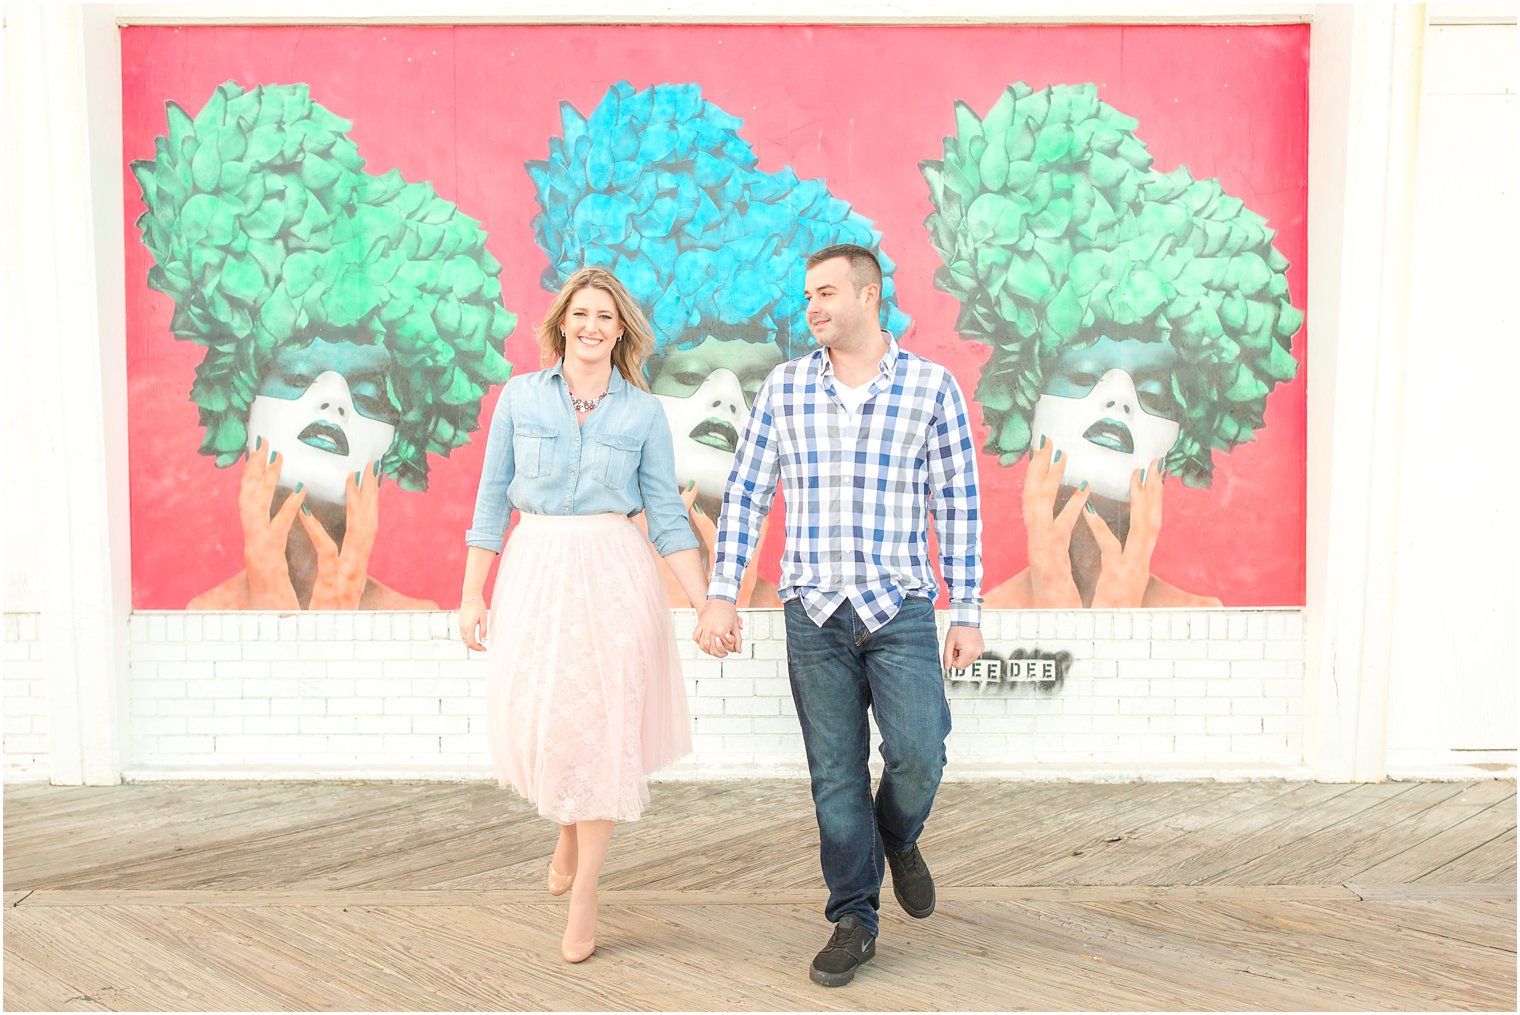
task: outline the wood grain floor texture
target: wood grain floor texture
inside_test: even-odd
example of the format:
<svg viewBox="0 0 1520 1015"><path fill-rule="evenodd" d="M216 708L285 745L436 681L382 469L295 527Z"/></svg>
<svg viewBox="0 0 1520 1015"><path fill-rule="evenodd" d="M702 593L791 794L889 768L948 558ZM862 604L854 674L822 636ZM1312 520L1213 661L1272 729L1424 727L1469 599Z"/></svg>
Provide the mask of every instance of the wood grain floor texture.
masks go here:
<svg viewBox="0 0 1520 1015"><path fill-rule="evenodd" d="M1349 785L1281 782L1085 784L980 781L945 783L921 844L939 887L939 910L927 921L907 919L886 890L877 956L848 987L829 990L810 983L806 966L828 935L811 800L803 781L657 783L644 819L618 827L602 885L597 954L578 967L558 959L567 898L551 899L541 885L555 830L514 795L484 784L154 783L101 788L18 785L4 790L4 1005L10 1010L1515 1010L1516 1001L1516 801L1513 781Z"/></svg>

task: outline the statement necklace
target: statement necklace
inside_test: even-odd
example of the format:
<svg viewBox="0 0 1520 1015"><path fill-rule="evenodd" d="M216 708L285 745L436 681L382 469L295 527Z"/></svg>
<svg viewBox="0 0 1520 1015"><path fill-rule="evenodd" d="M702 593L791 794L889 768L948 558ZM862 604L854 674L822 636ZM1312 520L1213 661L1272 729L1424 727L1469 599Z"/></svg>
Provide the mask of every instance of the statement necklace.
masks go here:
<svg viewBox="0 0 1520 1015"><path fill-rule="evenodd" d="M593 399L582 399L571 393L570 398L573 407L577 413L588 413L596 408L607 395L609 392L605 390L602 394Z"/></svg>

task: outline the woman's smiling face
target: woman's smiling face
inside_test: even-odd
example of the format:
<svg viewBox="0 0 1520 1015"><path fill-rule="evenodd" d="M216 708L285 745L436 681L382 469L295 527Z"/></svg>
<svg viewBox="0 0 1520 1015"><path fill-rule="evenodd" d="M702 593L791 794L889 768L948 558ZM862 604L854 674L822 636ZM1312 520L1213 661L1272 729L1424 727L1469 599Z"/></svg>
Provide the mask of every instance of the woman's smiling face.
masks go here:
<svg viewBox="0 0 1520 1015"><path fill-rule="evenodd" d="M388 393L386 379L393 361L382 346L316 339L304 348L281 350L265 375L250 408L247 428L250 454L260 437L264 445L258 453L278 451L283 457L279 485L288 489L303 483L309 498L335 504L344 504L346 478L378 461L391 446L400 416Z"/></svg>
<svg viewBox="0 0 1520 1015"><path fill-rule="evenodd" d="M1096 495L1122 501L1130 499L1130 474L1167 455L1179 436L1181 411L1173 395L1172 377L1177 355L1169 341L1115 340L1104 336L1090 346L1064 350L1049 371L1031 423L1035 448L1042 437L1051 440L1067 461L1063 482L1074 487L1086 480Z"/></svg>
<svg viewBox="0 0 1520 1015"><path fill-rule="evenodd" d="M614 348L624 329L618 318L617 305L612 295L605 290L587 285L576 292L569 301L560 326L564 334L566 362L578 363L593 370L605 369L611 362ZM581 397L594 398L597 392L583 393Z"/></svg>

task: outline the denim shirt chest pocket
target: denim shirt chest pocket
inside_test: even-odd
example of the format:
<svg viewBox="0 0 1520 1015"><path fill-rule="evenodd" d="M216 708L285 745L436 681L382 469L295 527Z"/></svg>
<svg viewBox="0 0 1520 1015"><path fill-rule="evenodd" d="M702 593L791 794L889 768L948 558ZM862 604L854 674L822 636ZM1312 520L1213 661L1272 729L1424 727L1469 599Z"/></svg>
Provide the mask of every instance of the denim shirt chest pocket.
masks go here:
<svg viewBox="0 0 1520 1015"><path fill-rule="evenodd" d="M526 478L537 478L547 473L553 461L553 447L558 435L558 428L552 425L529 421L516 423L513 430L513 454L517 473Z"/></svg>
<svg viewBox="0 0 1520 1015"><path fill-rule="evenodd" d="M594 455L592 462L592 476L603 485L612 489L621 490L627 487L629 481L638 465L644 441L642 437L612 433L606 433L595 436Z"/></svg>

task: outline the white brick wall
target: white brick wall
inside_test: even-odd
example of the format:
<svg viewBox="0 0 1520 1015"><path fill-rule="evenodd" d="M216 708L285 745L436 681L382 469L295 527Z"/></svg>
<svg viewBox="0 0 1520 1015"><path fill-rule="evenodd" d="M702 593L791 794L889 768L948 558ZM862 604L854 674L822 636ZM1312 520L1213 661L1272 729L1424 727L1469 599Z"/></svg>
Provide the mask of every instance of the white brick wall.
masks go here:
<svg viewBox="0 0 1520 1015"><path fill-rule="evenodd" d="M483 662L472 660L454 636L454 616L444 613L299 614L137 613L132 616L127 776L259 775L468 777L486 775Z"/></svg>
<svg viewBox="0 0 1520 1015"><path fill-rule="evenodd" d="M983 624L987 646L1003 656L1016 649L1070 653L1070 667L1061 684L1048 692L1027 684L1004 687L952 681L949 691L955 728L949 748L953 774L994 773L1039 777L1213 777L1302 774L1304 703L1303 633L1301 613L1163 612L988 613Z"/></svg>
<svg viewBox="0 0 1520 1015"><path fill-rule="evenodd" d="M301 775L305 776L484 777L488 770L483 731L484 666L456 644L451 614L224 614L142 613L133 615L127 768L128 777ZM1055 688L956 680L948 686L953 716L949 777L1007 776L1040 778L1231 777L1302 775L1303 679L1302 615L1288 612L988 613L983 626L989 650L1005 657L1015 650L1070 653L1070 668ZM671 777L805 774L803 751L788 687L780 613L747 612L744 654L720 662L699 654L684 638L695 618L691 611L676 611L694 727L694 755L666 772ZM5 615L5 750L7 777L47 777L47 718L37 614Z"/></svg>
<svg viewBox="0 0 1520 1015"><path fill-rule="evenodd" d="M49 776L48 715L39 613L4 613L3 739L5 776L7 780L44 780Z"/></svg>
<svg viewBox="0 0 1520 1015"><path fill-rule="evenodd" d="M484 663L457 644L453 614L227 614L139 613L132 616L127 777L257 777L263 775L479 778L489 775L484 734ZM983 624L988 648L1004 657L1016 650L1071 654L1064 680L1052 689L958 681L948 685L953 717L948 777L1103 778L1299 776L1303 774L1303 636L1301 612L988 613ZM721 661L699 654L687 639L695 614L675 611L694 726L694 755L665 772L672 778L805 774L804 753L788 686L780 612L747 611L745 652Z"/></svg>

